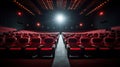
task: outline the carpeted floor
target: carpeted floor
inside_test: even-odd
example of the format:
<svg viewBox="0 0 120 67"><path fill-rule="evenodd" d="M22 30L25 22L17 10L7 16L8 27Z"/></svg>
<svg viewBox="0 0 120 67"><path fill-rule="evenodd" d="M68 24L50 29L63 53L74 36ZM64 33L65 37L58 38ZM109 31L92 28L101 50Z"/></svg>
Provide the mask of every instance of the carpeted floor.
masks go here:
<svg viewBox="0 0 120 67"><path fill-rule="evenodd" d="M53 59L0 59L0 67L51 67L53 62Z"/></svg>
<svg viewBox="0 0 120 67"><path fill-rule="evenodd" d="M65 44L64 43L61 35L60 34L59 40L57 46L57 48L55 52L55 56L52 67L70 67L69 61L67 56L67 52L65 48Z"/></svg>
<svg viewBox="0 0 120 67"><path fill-rule="evenodd" d="M108 59L102 58L99 58L95 59L69 59L70 63L70 66L73 67L120 67L120 58L106 58Z"/></svg>

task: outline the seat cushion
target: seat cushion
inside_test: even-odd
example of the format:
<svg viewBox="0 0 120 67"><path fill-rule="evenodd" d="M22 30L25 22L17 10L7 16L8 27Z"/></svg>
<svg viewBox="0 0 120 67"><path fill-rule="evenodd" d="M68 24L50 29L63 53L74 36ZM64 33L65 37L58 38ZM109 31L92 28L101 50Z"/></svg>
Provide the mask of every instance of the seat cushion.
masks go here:
<svg viewBox="0 0 120 67"><path fill-rule="evenodd" d="M104 48L100 48L100 50L110 50L110 48L104 47L106 48L102 47Z"/></svg>
<svg viewBox="0 0 120 67"><path fill-rule="evenodd" d="M81 48L70 48L70 50L81 50Z"/></svg>
<svg viewBox="0 0 120 67"><path fill-rule="evenodd" d="M37 48L33 48L32 47L28 48L26 48L24 49L30 51L37 50Z"/></svg>
<svg viewBox="0 0 120 67"><path fill-rule="evenodd" d="M41 50L52 50L52 48L41 48Z"/></svg>
<svg viewBox="0 0 120 67"><path fill-rule="evenodd" d="M21 50L21 48L10 48L10 50Z"/></svg>
<svg viewBox="0 0 120 67"><path fill-rule="evenodd" d="M96 48L85 48L86 51L92 51L96 50Z"/></svg>

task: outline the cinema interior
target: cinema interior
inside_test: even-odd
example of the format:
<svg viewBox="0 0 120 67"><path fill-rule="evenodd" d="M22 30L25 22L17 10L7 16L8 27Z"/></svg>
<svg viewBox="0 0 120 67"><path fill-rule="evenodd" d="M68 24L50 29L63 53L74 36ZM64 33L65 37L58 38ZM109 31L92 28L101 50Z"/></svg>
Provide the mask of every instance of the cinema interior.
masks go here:
<svg viewBox="0 0 120 67"><path fill-rule="evenodd" d="M0 67L90 67L120 67L120 12L120 4L119 0L0 0Z"/></svg>

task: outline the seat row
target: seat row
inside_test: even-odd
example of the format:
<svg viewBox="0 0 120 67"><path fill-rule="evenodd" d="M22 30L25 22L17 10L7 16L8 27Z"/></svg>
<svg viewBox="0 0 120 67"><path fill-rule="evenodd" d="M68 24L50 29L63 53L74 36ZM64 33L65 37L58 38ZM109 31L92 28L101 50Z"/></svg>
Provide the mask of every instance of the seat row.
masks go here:
<svg viewBox="0 0 120 67"><path fill-rule="evenodd" d="M18 34L17 32L16 36L14 33L14 35L12 34L2 35L0 38L0 56L15 57L13 56L20 57L18 56L24 57L22 56L27 57L31 57L36 55L41 57L46 56L50 56L54 57L55 50L57 45L58 37L59 37L58 34L50 34L52 35L48 34L50 35L46 34L27 34L23 33L25 34L22 33Z"/></svg>
<svg viewBox="0 0 120 67"><path fill-rule="evenodd" d="M81 57L82 55L82 57L85 56L93 56L97 57L97 56L101 57L108 56L106 57L113 56L120 56L120 37L117 36L117 37L112 36L108 34L107 36L106 33L102 33L102 35L99 35L95 33L93 34L95 35L91 34L80 34L82 33L78 34L79 33L75 34L67 33L65 34L64 32L63 37L64 41L66 49L67 49L68 53L68 57L75 56Z"/></svg>

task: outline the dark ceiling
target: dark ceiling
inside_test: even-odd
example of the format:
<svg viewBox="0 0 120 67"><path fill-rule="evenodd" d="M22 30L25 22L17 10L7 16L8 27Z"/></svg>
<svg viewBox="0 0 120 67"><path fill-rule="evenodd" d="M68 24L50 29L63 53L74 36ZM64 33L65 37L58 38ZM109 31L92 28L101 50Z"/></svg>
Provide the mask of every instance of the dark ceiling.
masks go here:
<svg viewBox="0 0 120 67"><path fill-rule="evenodd" d="M55 14L60 12L61 13L65 14L67 17L66 25L75 25L73 26L78 25L79 27L79 23L82 22L90 24L94 24L95 22L94 23L94 19L98 14L98 12L103 11L110 13L110 12L114 12L114 11L119 13L120 11L119 4L118 0L0 0L0 4L3 6L0 7L1 9L0 14L1 12L1 17L6 16L8 16L8 14L16 14L17 10L18 11L24 12L23 13L22 19L18 22L24 22L26 24L31 24L31 25L38 21L45 26L46 25L56 26L54 24L55 21L53 21ZM89 21L91 23L88 23ZM18 17L17 18L18 20Z"/></svg>
<svg viewBox="0 0 120 67"><path fill-rule="evenodd" d="M81 15L85 15L86 16L91 14L100 9L101 9L107 5L111 2L113 1L111 0L13 0L14 3L16 3L16 5L22 8L32 15L43 15L49 12L57 11L61 10L62 11L70 11L77 14Z"/></svg>

